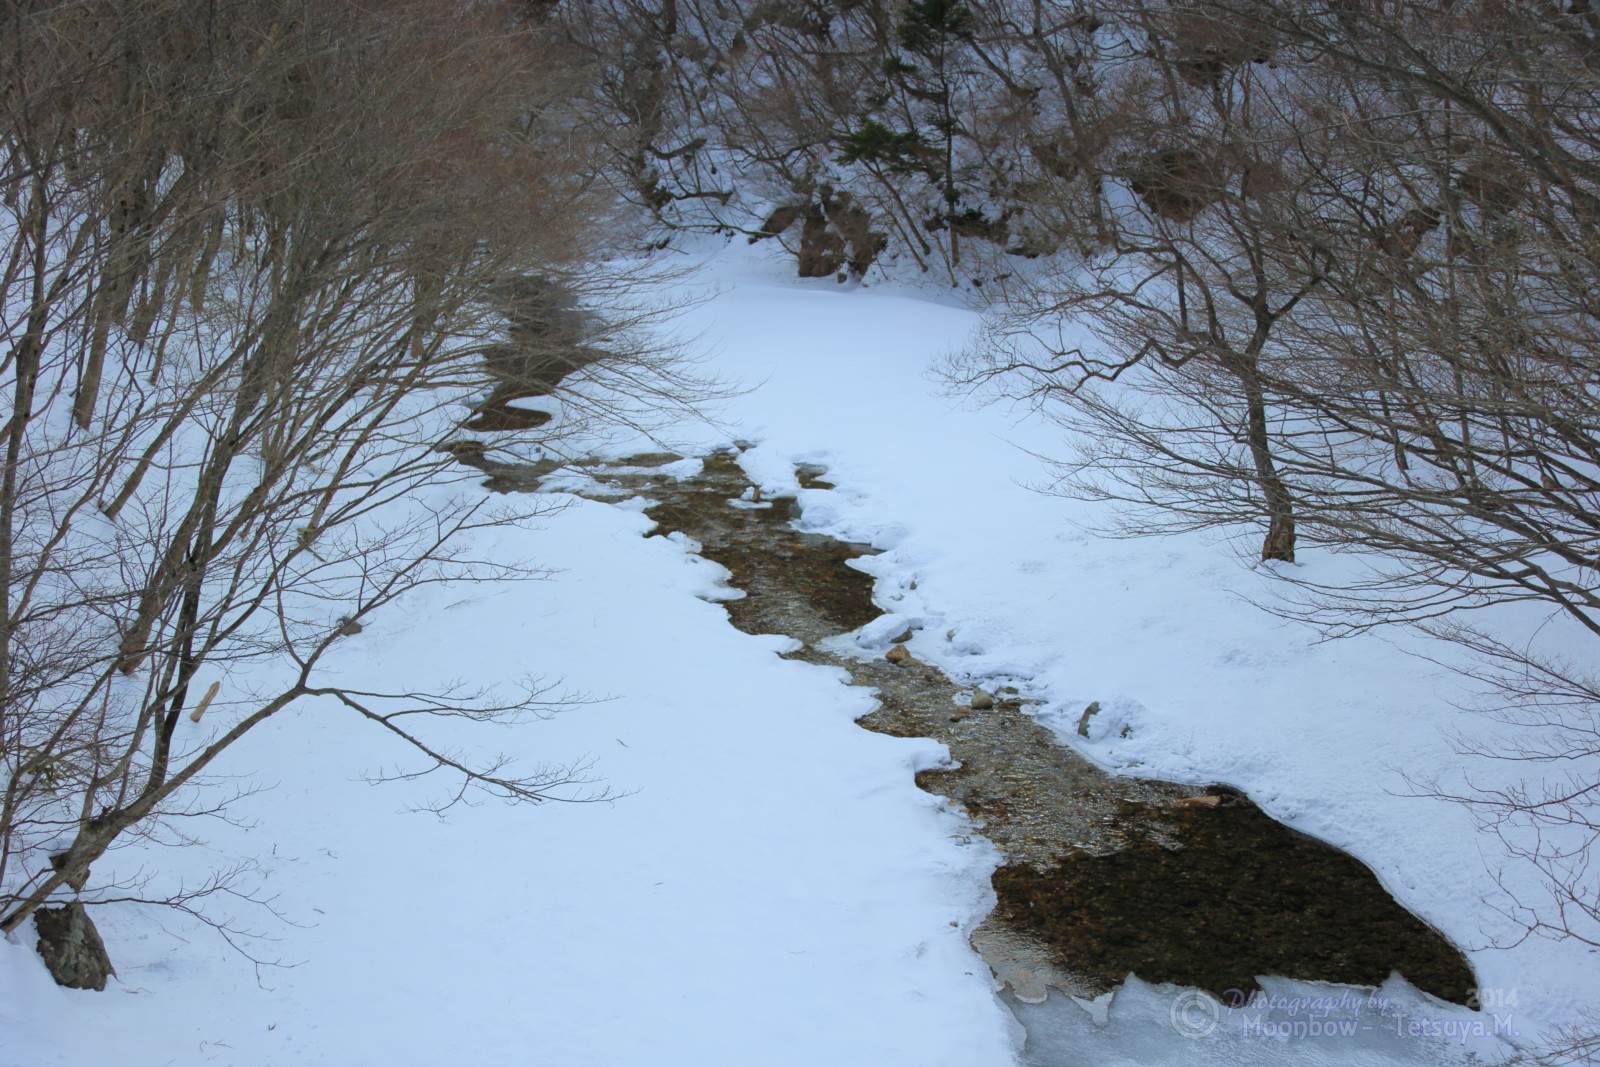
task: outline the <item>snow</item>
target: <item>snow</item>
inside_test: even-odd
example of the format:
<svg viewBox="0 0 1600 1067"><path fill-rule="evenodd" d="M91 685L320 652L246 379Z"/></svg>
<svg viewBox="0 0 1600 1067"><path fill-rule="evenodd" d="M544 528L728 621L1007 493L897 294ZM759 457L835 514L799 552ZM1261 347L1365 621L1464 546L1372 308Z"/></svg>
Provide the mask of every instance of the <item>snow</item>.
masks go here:
<svg viewBox="0 0 1600 1067"><path fill-rule="evenodd" d="M925 617L889 612L861 627L854 633L854 643L874 653L879 653L892 642L909 631L914 635L916 630L924 628L929 622Z"/></svg>
<svg viewBox="0 0 1600 1067"><path fill-rule="evenodd" d="M1132 978L1107 1001L1070 1005L1063 1011L1020 1004L1016 1013L1027 1022L1032 1039L1027 1063L1062 1067L1130 1067L1134 1065L1180 1063L1187 1067L1398 1067L1405 1065L1495 1062L1503 1048L1497 1035L1516 1029L1511 1012L1441 1012L1436 1003L1396 980L1375 991L1266 978L1256 1002L1233 1008L1220 1007L1198 994L1167 985L1151 985Z"/></svg>
<svg viewBox="0 0 1600 1067"><path fill-rule="evenodd" d="M437 797L446 783L371 787L361 776L408 757L340 708L312 703L274 722L219 773L252 774L271 788L238 805L250 829L208 828L209 846L142 857L192 868L247 854L261 863L259 882L295 927L244 914L279 940L252 947L296 966L255 972L211 933L177 917L119 905L96 909L120 976L104 994L55 988L24 936L5 944L0 966L0 1064L33 1067L100 1062L115 1048L118 1064L416 1064L452 1062L571 1064L869 1063L996 1064L1010 1061L1014 1036L965 934L988 907L989 848L911 778L945 758L941 745L869 734L852 724L871 700L833 672L778 658L791 639L738 633L711 599L726 595L721 569L690 555L681 541L644 537L650 520L628 510L577 500L536 534L506 535L496 553L535 552L553 579L494 588L438 590L347 643L341 668L392 686L513 677L521 671L560 672L560 687L594 699L543 722L499 730L468 725L449 741L539 762L589 758L615 800L529 809L494 804L453 810L442 820L400 809Z"/></svg>
<svg viewBox="0 0 1600 1067"><path fill-rule="evenodd" d="M990 908L993 850L911 777L947 758L940 745L873 734L852 723L872 702L835 671L781 659L792 640L736 632L716 602L737 595L687 537L653 537L640 500L571 501L535 531L500 530L484 552L552 570L546 582L431 589L345 644L335 665L352 684L492 684L532 673L588 700L546 720L503 729L463 723L444 742L556 765L586 759L609 800L537 807L457 806L442 819L406 810L439 796L444 781L369 785L364 777L409 758L337 706L310 702L271 722L217 771L263 787L232 810L243 825L184 826L206 843L186 849L127 848L115 868L190 878L243 859L286 923L238 901L228 908L275 940L249 939L252 951L296 965L260 972L192 919L130 904L96 910L120 976L103 995L55 988L23 932L0 947L0 1066L179 1063L904 1064L1018 1063L1023 1035L966 938ZM972 686L1019 685L1066 742L1113 771L1242 787L1273 816L1357 854L1401 901L1462 946L1515 1032L1460 1041L1451 1033L1278 1040L1231 1012L1202 1039L1177 1033L1170 1013L1184 992L1131 980L1108 1003L1016 1008L1035 1033L1029 1063L1455 1063L1473 1051L1491 1059L1600 1000L1596 953L1543 939L1497 949L1495 851L1459 809L1407 795L1406 776L1448 775L1459 763L1446 734L1476 727L1459 677L1412 655L1399 634L1326 643L1251 606L1274 587L1247 564L1248 546L1211 534L1126 542L1090 533L1105 513L1033 491L1060 433L1031 412L947 395L935 369L978 325L975 312L909 288L795 282L761 247L712 255L679 325L714 374L748 387L708 421L678 425L664 443L692 457L743 438L740 462L761 496L796 494L804 527L885 550L861 561L885 615L839 644L872 656L909 626L911 652ZM1444 1027L1485 1016L1433 1002L1396 980L1381 991L1393 1015ZM798 463L825 465L833 490L799 488ZM659 450L660 443L614 436L607 454ZM1349 562L1311 556L1302 565L1333 577ZM1086 741L1074 729L1091 700L1102 703ZM551 489L591 492L593 479L569 474ZM1317 994L1309 984L1267 981L1290 998Z"/></svg>
<svg viewBox="0 0 1600 1067"><path fill-rule="evenodd" d="M777 483L784 464L821 463L838 493L801 492L802 526L886 549L858 564L877 578L876 600L895 619L937 620L914 633L910 652L973 684L1017 684L1045 702L1037 713L1066 742L1112 770L1190 782L1225 782L1243 789L1274 817L1346 849L1370 865L1391 893L1465 949L1484 990L1515 995L1519 1044L1600 1002L1600 958L1578 943L1531 938L1511 949L1495 877L1533 898L1538 885L1478 833L1462 809L1414 796L1412 782L1461 777L1450 735L1485 731L1483 719L1460 710L1474 695L1458 675L1409 652L1439 653L1402 633L1374 634L1329 643L1254 606L1277 595L1270 577L1249 567L1253 533L1122 540L1094 533L1113 518L1106 509L1037 492L1046 475L1038 456L1065 452L1060 430L1031 411L950 394L936 373L968 341L980 322L975 312L888 284L858 289L788 280L780 263L740 250L719 253L709 268L723 292L690 314L688 326L720 354L722 374L761 384L740 400L731 421L757 446L740 457L751 476ZM1306 573L1332 580L1354 573L1360 561L1306 553ZM1075 734L1078 718L1092 700L1102 703L1086 743ZM881 620L860 631L861 643L875 646L892 624ZM1488 782L1499 767L1474 765L1474 779ZM1534 624L1509 612L1499 619L1509 627Z"/></svg>

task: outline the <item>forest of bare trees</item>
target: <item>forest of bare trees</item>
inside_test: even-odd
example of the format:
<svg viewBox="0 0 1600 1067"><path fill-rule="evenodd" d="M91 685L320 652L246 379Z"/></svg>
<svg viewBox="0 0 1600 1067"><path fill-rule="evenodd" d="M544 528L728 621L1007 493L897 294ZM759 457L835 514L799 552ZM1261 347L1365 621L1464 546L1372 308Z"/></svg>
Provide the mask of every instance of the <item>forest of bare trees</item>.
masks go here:
<svg viewBox="0 0 1600 1067"><path fill-rule="evenodd" d="M392 712L509 718L542 698L329 691L317 679L318 660L365 616L421 583L501 571L455 551L457 535L517 517L443 490L462 476L449 446L459 427L519 431L514 343L553 286L576 286L607 233L660 247L692 231L784 244L804 277L915 277L962 290L989 310L988 331L948 366L952 387L1027 400L1072 431L1073 451L1053 457L1056 492L1119 503L1120 535L1249 528L1286 597L1267 606L1335 636L1404 625L1465 653L1490 715L1519 729L1520 747L1469 754L1518 763L1518 785L1466 792L1418 784L1468 806L1511 855L1539 870L1544 896L1505 902L1525 934L1600 942L1600 737L1600 672L1474 625L1477 608L1519 602L1600 639L1600 20L1587 2L1345 0L530 0L515 4L414 0L379 4L13 2L0 35L1 383L10 395L0 471L0 929L13 930L125 836L197 801L191 787L220 753L294 699L324 693L414 745L422 761L470 787L529 800L568 795L564 775L460 762ZM627 346L563 339L519 395L548 391L572 368L611 365L643 405L681 403L697 386ZM1352 551L1371 563L1361 583L1320 585L1291 565L1308 550ZM266 662L282 683L270 693L218 691L218 665ZM225 707L227 730L201 729Z"/></svg>
<svg viewBox="0 0 1600 1067"><path fill-rule="evenodd" d="M275 713L305 697L332 699L415 750L414 772L449 776L448 797L476 791L527 802L584 795L569 767L526 769L466 758L429 741L431 717L508 722L543 705L543 689L357 693L323 680L318 664L372 613L426 583L524 574L523 562L482 560L463 548L464 535L528 517L465 492L455 433L466 422L478 455L495 446L494 431L533 428L550 417L505 401L549 392L578 367L615 371L644 405L675 379L565 308L592 278L600 220L610 208L596 181L595 151L566 106L583 74L513 7L416 0L380 5L143 1L8 5L0 51L0 230L0 370L8 397L0 509L0 929L11 932L69 886L92 900L142 898L145 886L97 881L92 865L108 850L177 816L223 811L229 787L206 781L209 766ZM196 911L196 896L230 889L219 879L166 902Z"/></svg>
<svg viewBox="0 0 1600 1067"><path fill-rule="evenodd" d="M1260 554L1288 592L1268 608L1338 635L1403 624L1445 644L1485 693L1483 712L1515 730L1514 747L1463 752L1512 764L1516 784L1480 790L1418 787L1467 805L1508 854L1538 869L1545 893L1503 902L1524 934L1599 943L1600 677L1589 664L1476 626L1478 608L1516 603L1600 640L1600 308L1600 14L1584 3L1213 0L1042 2L1011 0L810 0L780 4L710 0L590 0L555 6L558 30L598 64L594 119L617 188L671 232L707 228L786 244L803 276L921 275L969 290L990 312L989 332L949 367L954 386L1028 400L1070 430L1075 451L1054 458L1057 492L1120 503L1120 535L1256 527ZM1366 579L1330 587L1289 566L1308 549L1359 553Z"/></svg>

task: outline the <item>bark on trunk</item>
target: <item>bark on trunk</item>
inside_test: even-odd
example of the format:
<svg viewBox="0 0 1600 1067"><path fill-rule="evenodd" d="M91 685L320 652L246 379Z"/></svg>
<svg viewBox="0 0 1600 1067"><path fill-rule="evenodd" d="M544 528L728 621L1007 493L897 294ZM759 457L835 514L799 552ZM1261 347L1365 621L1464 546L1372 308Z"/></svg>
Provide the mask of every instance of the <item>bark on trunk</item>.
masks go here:
<svg viewBox="0 0 1600 1067"><path fill-rule="evenodd" d="M1262 561L1273 560L1295 562L1295 526L1292 497L1277 470L1271 452L1263 398L1258 383L1247 379L1247 439L1260 486L1264 495L1268 516L1268 529L1262 545L1261 555Z"/></svg>

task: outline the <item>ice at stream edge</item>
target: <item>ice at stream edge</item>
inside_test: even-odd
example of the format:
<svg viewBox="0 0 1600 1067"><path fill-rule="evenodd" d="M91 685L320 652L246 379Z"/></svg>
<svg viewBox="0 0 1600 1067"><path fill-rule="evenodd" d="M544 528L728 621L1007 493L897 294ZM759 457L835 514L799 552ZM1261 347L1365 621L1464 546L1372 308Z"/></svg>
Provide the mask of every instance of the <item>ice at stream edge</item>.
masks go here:
<svg viewBox="0 0 1600 1067"><path fill-rule="evenodd" d="M1201 1067L1443 1067L1500 1061L1513 1050L1499 1035L1520 1032L1514 1006L1478 1011L1437 1001L1396 977L1377 990L1264 977L1254 1004L1230 1009L1206 994L1165 984L1149 984L1132 976L1107 999L1085 1002L1056 993L1037 1006L1006 998L1029 1034L1023 1062L1030 1067L1145 1067L1156 1064Z"/></svg>

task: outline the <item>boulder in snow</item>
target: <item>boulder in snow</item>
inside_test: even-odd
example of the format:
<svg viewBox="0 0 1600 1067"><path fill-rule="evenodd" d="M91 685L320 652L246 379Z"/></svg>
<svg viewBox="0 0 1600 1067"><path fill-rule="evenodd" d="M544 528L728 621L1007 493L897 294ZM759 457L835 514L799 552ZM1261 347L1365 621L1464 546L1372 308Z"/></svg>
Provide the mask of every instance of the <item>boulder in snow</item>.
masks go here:
<svg viewBox="0 0 1600 1067"><path fill-rule="evenodd" d="M62 907L38 909L34 915L35 926L39 936L37 950L57 984L70 988L103 990L109 977L115 973L101 937L80 901L74 901Z"/></svg>
<svg viewBox="0 0 1600 1067"><path fill-rule="evenodd" d="M1089 738L1089 725L1092 718L1101 711L1100 701L1093 701L1085 708L1079 719L1077 726L1077 732L1079 736Z"/></svg>

